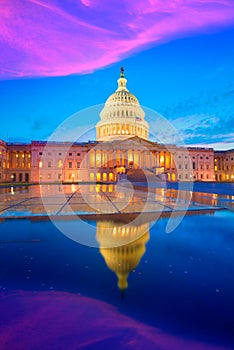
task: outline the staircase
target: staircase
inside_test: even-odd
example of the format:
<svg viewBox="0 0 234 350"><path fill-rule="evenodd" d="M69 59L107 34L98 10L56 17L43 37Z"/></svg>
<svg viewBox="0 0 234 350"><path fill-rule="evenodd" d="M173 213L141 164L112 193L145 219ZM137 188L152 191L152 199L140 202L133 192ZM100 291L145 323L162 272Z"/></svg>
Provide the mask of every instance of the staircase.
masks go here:
<svg viewBox="0 0 234 350"><path fill-rule="evenodd" d="M143 169L129 169L127 175L127 179L132 182L159 182L164 181L164 174L157 175L151 170L147 169L141 170Z"/></svg>

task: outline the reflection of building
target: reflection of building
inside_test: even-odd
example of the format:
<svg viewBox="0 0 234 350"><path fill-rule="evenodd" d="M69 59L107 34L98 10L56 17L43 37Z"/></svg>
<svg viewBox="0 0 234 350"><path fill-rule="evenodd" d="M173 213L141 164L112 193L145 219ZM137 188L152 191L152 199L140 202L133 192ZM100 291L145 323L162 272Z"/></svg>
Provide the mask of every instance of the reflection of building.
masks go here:
<svg viewBox="0 0 234 350"><path fill-rule="evenodd" d="M116 223L109 221L97 221L97 229L96 236L100 246L100 251L108 267L116 274L118 281L118 286L123 292L128 286L128 282L127 280L130 272L136 268L145 252L146 244L149 239L149 223L145 223L138 225L128 224L120 226Z"/></svg>
<svg viewBox="0 0 234 350"><path fill-rule="evenodd" d="M117 90L108 98L103 109L100 114L100 121L96 124L97 141L84 143L54 142L49 143L37 141L26 144L6 143L0 140L0 182L61 182L94 181L112 182L118 180L121 174L125 174L133 180L140 176L142 170L152 182L163 176L169 181L189 181L193 180L206 181L234 181L233 150L222 152L215 152L210 148L185 148L174 145L162 145L148 140L149 134L149 126L145 119L145 114L136 97L128 91L123 69L121 69Z"/></svg>

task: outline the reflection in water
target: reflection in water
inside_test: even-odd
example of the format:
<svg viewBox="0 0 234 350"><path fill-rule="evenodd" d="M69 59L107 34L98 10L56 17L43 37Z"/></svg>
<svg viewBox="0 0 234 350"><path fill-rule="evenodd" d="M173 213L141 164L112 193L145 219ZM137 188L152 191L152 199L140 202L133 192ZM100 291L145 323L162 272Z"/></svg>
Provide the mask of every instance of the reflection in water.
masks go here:
<svg viewBox="0 0 234 350"><path fill-rule="evenodd" d="M149 222L138 225L129 224L125 227L113 221L97 221L97 228L96 237L100 245L100 252L104 259L106 264L111 271L115 272L118 279L118 286L122 293L128 286L128 282L127 280L130 272L136 268L145 252L147 243L150 237L149 230ZM109 239L110 243L107 249ZM131 242L126 244L126 241Z"/></svg>

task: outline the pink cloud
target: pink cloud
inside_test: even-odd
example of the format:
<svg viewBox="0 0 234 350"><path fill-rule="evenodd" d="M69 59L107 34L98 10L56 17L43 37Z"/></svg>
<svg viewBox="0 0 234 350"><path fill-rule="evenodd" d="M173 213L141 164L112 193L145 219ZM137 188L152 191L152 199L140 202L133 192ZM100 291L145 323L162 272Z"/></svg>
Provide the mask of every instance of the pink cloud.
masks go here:
<svg viewBox="0 0 234 350"><path fill-rule="evenodd" d="M1 296L1 313L0 344L1 350L10 349L20 350L29 349L54 349L58 350L67 349L84 349L89 348L96 349L149 350L153 349L164 350L171 349L188 350L228 350L228 347L224 347L219 345L211 345L198 341L169 334L158 328L153 327L140 322L120 313L116 308L104 302L78 295L60 292L41 292L17 291L11 294L6 294Z"/></svg>
<svg viewBox="0 0 234 350"><path fill-rule="evenodd" d="M29 0L25 2L18 0L11 1L7 0L1 0L0 7L1 14L0 19L0 79L16 77L45 76L55 76L90 72L118 61L125 57L146 47L156 45L192 33L207 31L211 29L231 25L234 21L234 2L226 0L144 0L113 2L106 0L68 0L64 1L52 0Z"/></svg>

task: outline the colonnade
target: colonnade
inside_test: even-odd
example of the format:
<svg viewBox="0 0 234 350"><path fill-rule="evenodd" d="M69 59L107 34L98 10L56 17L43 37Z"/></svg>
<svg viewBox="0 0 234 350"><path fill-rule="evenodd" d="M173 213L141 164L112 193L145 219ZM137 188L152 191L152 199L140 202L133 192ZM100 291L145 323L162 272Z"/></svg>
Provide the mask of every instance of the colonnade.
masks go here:
<svg viewBox="0 0 234 350"><path fill-rule="evenodd" d="M102 125L98 127L97 128L97 138L103 138L112 136L125 135L132 135L132 136L136 135L142 138L148 139L148 132L147 128L142 125L143 126L140 126L134 122L133 124L125 123L115 123L107 125Z"/></svg>
<svg viewBox="0 0 234 350"><path fill-rule="evenodd" d="M89 168L113 168L117 166L120 167L140 169L148 169L163 167L164 169L175 168L173 154L167 151L159 151L139 149L133 148L127 149L95 149L90 150L87 156L86 163L82 166Z"/></svg>

